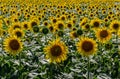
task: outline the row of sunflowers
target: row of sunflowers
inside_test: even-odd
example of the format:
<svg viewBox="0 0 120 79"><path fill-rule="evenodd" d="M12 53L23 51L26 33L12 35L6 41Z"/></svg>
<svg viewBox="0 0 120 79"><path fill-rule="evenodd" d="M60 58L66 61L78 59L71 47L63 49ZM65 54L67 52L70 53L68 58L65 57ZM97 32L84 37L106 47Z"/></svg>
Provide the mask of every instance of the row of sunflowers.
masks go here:
<svg viewBox="0 0 120 79"><path fill-rule="evenodd" d="M119 37L120 39L120 4L119 0L92 0L94 1L86 0L30 0L0 0L0 78L3 79L120 79L120 48L119 46L120 42Z"/></svg>

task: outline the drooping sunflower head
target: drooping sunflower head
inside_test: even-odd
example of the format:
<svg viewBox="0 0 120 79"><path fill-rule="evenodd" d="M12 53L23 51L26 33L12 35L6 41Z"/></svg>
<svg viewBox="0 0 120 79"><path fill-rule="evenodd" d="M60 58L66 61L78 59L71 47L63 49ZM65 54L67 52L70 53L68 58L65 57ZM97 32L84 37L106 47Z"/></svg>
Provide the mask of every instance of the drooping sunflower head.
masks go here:
<svg viewBox="0 0 120 79"><path fill-rule="evenodd" d="M116 20L112 21L110 24L110 28L112 31L113 32L118 32L118 31L120 28L120 22Z"/></svg>
<svg viewBox="0 0 120 79"><path fill-rule="evenodd" d="M101 28L96 31L96 36L99 41L103 43L104 43L110 40L112 35L110 30L105 28Z"/></svg>
<svg viewBox="0 0 120 79"><path fill-rule="evenodd" d="M14 55L15 55L22 51L23 45L23 44L20 39L14 36L15 37L9 37L5 39L3 43L4 45L4 50L8 53Z"/></svg>
<svg viewBox="0 0 120 79"><path fill-rule="evenodd" d="M39 33L40 32L40 28L38 26L34 26L32 29L32 32L35 33Z"/></svg>
<svg viewBox="0 0 120 79"><path fill-rule="evenodd" d="M41 29L41 32L46 35L47 34L49 33L49 29L46 27L45 27Z"/></svg>
<svg viewBox="0 0 120 79"><path fill-rule="evenodd" d="M96 41L90 38L83 37L80 41L76 44L78 52L82 55L85 56L87 56L95 54L97 51L97 45Z"/></svg>
<svg viewBox="0 0 120 79"><path fill-rule="evenodd" d="M65 60L67 57L66 58L68 51L68 49L64 42L60 41L60 39L57 39L51 42L49 42L49 46L48 44L44 49L44 53L46 54L46 58L50 60L51 63L59 63Z"/></svg>

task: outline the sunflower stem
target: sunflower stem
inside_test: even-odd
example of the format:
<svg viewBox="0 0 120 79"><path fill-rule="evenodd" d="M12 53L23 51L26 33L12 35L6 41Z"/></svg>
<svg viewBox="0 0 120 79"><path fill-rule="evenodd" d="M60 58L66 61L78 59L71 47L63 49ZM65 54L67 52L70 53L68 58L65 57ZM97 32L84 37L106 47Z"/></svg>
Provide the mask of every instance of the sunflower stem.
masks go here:
<svg viewBox="0 0 120 79"><path fill-rule="evenodd" d="M89 78L90 74L90 70L89 67L90 69L90 64L89 57L87 57L88 62L87 71L88 71L87 75L87 79L90 79L90 76Z"/></svg>
<svg viewBox="0 0 120 79"><path fill-rule="evenodd" d="M21 66L21 51L19 54L19 58L20 68Z"/></svg>

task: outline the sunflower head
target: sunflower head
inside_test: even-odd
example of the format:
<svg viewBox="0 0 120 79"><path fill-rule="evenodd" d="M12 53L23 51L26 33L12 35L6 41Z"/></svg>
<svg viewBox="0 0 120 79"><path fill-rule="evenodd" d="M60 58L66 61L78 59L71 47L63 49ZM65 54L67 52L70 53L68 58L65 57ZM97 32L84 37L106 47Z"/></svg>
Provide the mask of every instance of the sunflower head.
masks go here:
<svg viewBox="0 0 120 79"><path fill-rule="evenodd" d="M28 22L22 22L22 28L25 30L29 30L30 28Z"/></svg>
<svg viewBox="0 0 120 79"><path fill-rule="evenodd" d="M41 28L43 29L41 30L44 35L45 33L45 35L49 33L49 29L47 27L43 27L45 28Z"/></svg>
<svg viewBox="0 0 120 79"><path fill-rule="evenodd" d="M56 25L55 24L56 29L61 30L65 29L63 28L65 27L63 22L62 21L58 21Z"/></svg>
<svg viewBox="0 0 120 79"><path fill-rule="evenodd" d="M106 51L107 50L111 50L113 47L114 46L110 43L106 43L105 46Z"/></svg>
<svg viewBox="0 0 120 79"><path fill-rule="evenodd" d="M109 29L103 28L101 28L96 31L96 36L99 41L103 43L104 43L110 40L110 39L112 35L111 36L111 31Z"/></svg>
<svg viewBox="0 0 120 79"><path fill-rule="evenodd" d="M76 38L80 37L79 36L76 31L72 31L71 33L70 31L70 35L72 39Z"/></svg>
<svg viewBox="0 0 120 79"><path fill-rule="evenodd" d="M39 31L39 27L38 26L34 26L32 29L32 30L34 33L38 33Z"/></svg>
<svg viewBox="0 0 120 79"><path fill-rule="evenodd" d="M82 55L85 56L87 56L95 54L97 50L97 44L93 39L84 37L76 44L78 52Z"/></svg>
<svg viewBox="0 0 120 79"><path fill-rule="evenodd" d="M68 49L64 43L65 42L60 41L60 39L57 39L51 42L49 42L49 46L48 44L44 49L44 53L46 54L46 58L49 59L51 63L59 63L65 60L68 52Z"/></svg>
<svg viewBox="0 0 120 79"><path fill-rule="evenodd" d="M83 26L82 27L83 30L90 30L90 25L88 23Z"/></svg>
<svg viewBox="0 0 120 79"><path fill-rule="evenodd" d="M25 37L24 36L24 32L20 29L15 29L14 31L13 29L12 35L14 35L18 37L19 38Z"/></svg>
<svg viewBox="0 0 120 79"><path fill-rule="evenodd" d="M58 31L57 33L59 37L63 37L64 33L62 30Z"/></svg>
<svg viewBox="0 0 120 79"><path fill-rule="evenodd" d="M22 51L23 45L20 39L14 36L15 37L9 37L5 39L3 43L4 45L4 50L8 53L14 55L15 55Z"/></svg>
<svg viewBox="0 0 120 79"><path fill-rule="evenodd" d="M92 20L91 20L90 24L93 28L93 31L95 28L95 30L99 28L101 23L100 19L96 18Z"/></svg>
<svg viewBox="0 0 120 79"><path fill-rule="evenodd" d="M118 32L118 31L120 28L120 22L116 20L112 21L110 24L110 28L112 31L113 32Z"/></svg>

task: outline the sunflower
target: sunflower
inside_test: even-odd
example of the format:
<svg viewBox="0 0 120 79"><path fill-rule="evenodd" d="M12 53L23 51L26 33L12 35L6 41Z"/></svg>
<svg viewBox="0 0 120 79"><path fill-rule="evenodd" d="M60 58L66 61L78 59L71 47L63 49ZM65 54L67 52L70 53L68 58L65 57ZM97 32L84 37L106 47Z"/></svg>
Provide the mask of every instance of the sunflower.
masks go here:
<svg viewBox="0 0 120 79"><path fill-rule="evenodd" d="M32 29L32 32L37 33L39 33L40 29L38 26L34 26Z"/></svg>
<svg viewBox="0 0 120 79"><path fill-rule="evenodd" d="M80 22L80 26L81 26L85 25L88 21L89 19L85 17L81 19L83 20Z"/></svg>
<svg viewBox="0 0 120 79"><path fill-rule="evenodd" d="M17 29L21 29L22 27L21 28L21 23L17 22L13 24L9 27L8 31L10 35L11 34L13 30Z"/></svg>
<svg viewBox="0 0 120 79"><path fill-rule="evenodd" d="M13 26L12 24L13 29L20 28L21 30L21 23L19 22L15 22L17 23L13 23Z"/></svg>
<svg viewBox="0 0 120 79"><path fill-rule="evenodd" d="M87 31L91 29L89 28L91 28L89 23L85 24L83 27L82 25L82 29Z"/></svg>
<svg viewBox="0 0 120 79"><path fill-rule="evenodd" d="M51 32L53 32L54 34L55 29L53 25L49 25L48 28L50 31Z"/></svg>
<svg viewBox="0 0 120 79"><path fill-rule="evenodd" d="M73 27L73 25L71 21L70 20L67 24L66 22L66 27L70 29L74 28Z"/></svg>
<svg viewBox="0 0 120 79"><path fill-rule="evenodd" d="M99 41L103 43L105 43L110 40L110 39L112 35L110 30L105 28L101 28L96 31L96 36Z"/></svg>
<svg viewBox="0 0 120 79"><path fill-rule="evenodd" d="M49 25L48 21L44 21L43 24L44 26L48 26Z"/></svg>
<svg viewBox="0 0 120 79"><path fill-rule="evenodd" d="M15 29L14 31L13 29L12 35L14 35L18 37L19 38L25 37L24 36L24 32L20 29Z"/></svg>
<svg viewBox="0 0 120 79"><path fill-rule="evenodd" d="M4 18L5 23L8 27L11 23L11 22L9 18Z"/></svg>
<svg viewBox="0 0 120 79"><path fill-rule="evenodd" d="M20 39L14 36L15 37L9 37L5 39L3 43L4 47L4 50L8 53L14 55L15 55L22 51L23 45L23 44Z"/></svg>
<svg viewBox="0 0 120 79"><path fill-rule="evenodd" d="M38 25L38 22L34 20L31 20L29 23L30 28L32 29L33 27Z"/></svg>
<svg viewBox="0 0 120 79"><path fill-rule="evenodd" d="M41 32L46 35L47 34L49 33L49 29L46 27L45 27L41 29Z"/></svg>
<svg viewBox="0 0 120 79"><path fill-rule="evenodd" d="M70 33L70 37L73 39L80 37L79 36L76 31L71 31Z"/></svg>
<svg viewBox="0 0 120 79"><path fill-rule="evenodd" d="M118 32L118 31L120 28L120 22L116 20L112 21L110 24L110 28L112 31L113 32Z"/></svg>
<svg viewBox="0 0 120 79"><path fill-rule="evenodd" d="M57 18L54 18L52 19L51 20L54 25L57 21Z"/></svg>
<svg viewBox="0 0 120 79"><path fill-rule="evenodd" d="M66 60L68 51L68 49L64 42L60 41L59 37L58 39L55 40L51 42L49 42L49 45L44 48L44 53L46 54L46 58L51 60L49 61L52 63L59 63L65 60Z"/></svg>
<svg viewBox="0 0 120 79"><path fill-rule="evenodd" d="M22 28L25 30L29 30L30 28L30 27L27 21L23 21L25 22L22 22Z"/></svg>
<svg viewBox="0 0 120 79"><path fill-rule="evenodd" d="M101 20L97 18L96 18L92 20L91 19L90 25L91 25L93 30L95 30L99 28L100 28L101 22Z"/></svg>
<svg viewBox="0 0 120 79"><path fill-rule="evenodd" d="M96 41L90 38L84 37L82 38L81 39L77 44L76 44L78 52L82 55L85 56L87 56L95 54L97 50L97 43L95 42Z"/></svg>
<svg viewBox="0 0 120 79"><path fill-rule="evenodd" d="M59 20L55 26L57 28L55 29L62 30L65 28L64 22L60 21Z"/></svg>
<svg viewBox="0 0 120 79"><path fill-rule="evenodd" d="M64 15L63 15L59 18L63 21L67 20L66 19L66 16Z"/></svg>

